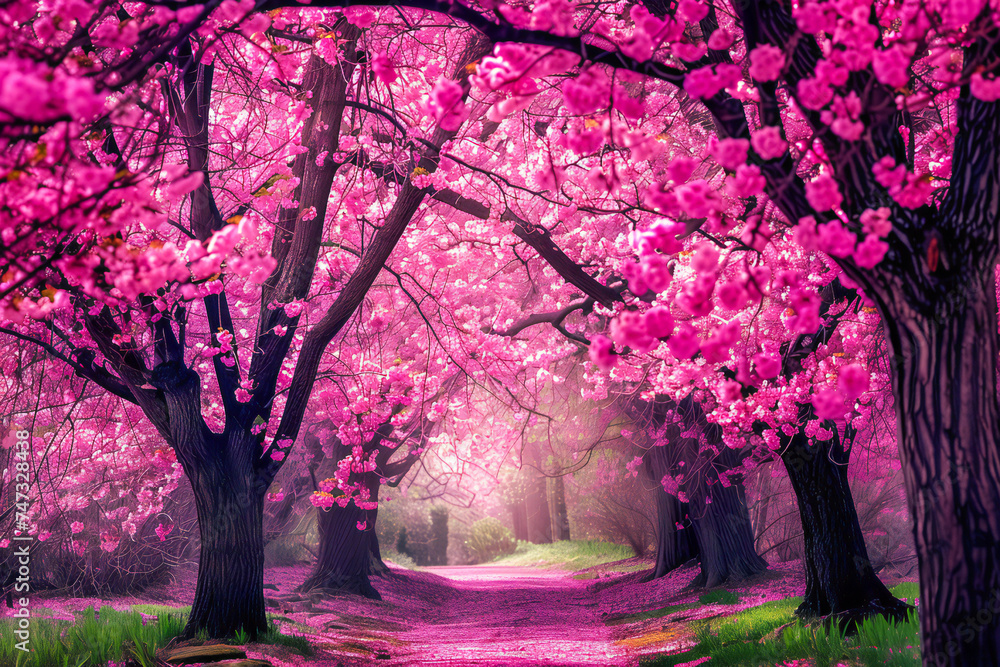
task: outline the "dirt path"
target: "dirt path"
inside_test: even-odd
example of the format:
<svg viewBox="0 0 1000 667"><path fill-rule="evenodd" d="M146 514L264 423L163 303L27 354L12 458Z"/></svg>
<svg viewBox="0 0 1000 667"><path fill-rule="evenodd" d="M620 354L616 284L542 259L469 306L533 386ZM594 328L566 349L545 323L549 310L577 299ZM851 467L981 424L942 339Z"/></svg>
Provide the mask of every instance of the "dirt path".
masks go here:
<svg viewBox="0 0 1000 667"><path fill-rule="evenodd" d="M397 636L407 643L410 654L390 663L395 665L424 664L520 665L524 664L581 665L601 665L624 664L614 651L609 631L600 620L596 595L588 590L585 581L578 580L561 571L519 567L488 566L432 567L424 570L452 581L453 593L411 630Z"/></svg>
<svg viewBox="0 0 1000 667"><path fill-rule="evenodd" d="M381 665L397 667L421 665L476 666L553 665L568 666L628 666L635 663L616 650L610 631L601 620L598 596L585 580L574 579L570 573L557 570L486 565L424 568L417 571L395 570L372 581L384 597L380 603L355 596L337 596L295 601L291 583L300 583L302 573L287 571L270 579L278 589L274 599L283 601L270 611L302 628L308 624L316 654L309 662L288 656L267 655L277 667L299 664L333 667L340 665ZM282 630L296 633L294 626Z"/></svg>

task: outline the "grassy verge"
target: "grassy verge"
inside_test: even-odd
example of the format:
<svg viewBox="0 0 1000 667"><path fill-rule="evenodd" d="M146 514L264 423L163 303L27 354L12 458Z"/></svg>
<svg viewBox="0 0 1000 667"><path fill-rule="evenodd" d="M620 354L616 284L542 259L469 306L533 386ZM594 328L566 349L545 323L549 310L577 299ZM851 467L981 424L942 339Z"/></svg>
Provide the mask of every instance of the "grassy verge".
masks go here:
<svg viewBox="0 0 1000 667"><path fill-rule="evenodd" d="M515 566L526 566L572 570L580 570L633 557L633 551L627 546L598 541L563 541L546 544L534 544L522 541L518 543L515 553L495 559L492 564Z"/></svg>
<svg viewBox="0 0 1000 667"><path fill-rule="evenodd" d="M911 614L907 622L895 625L880 617L863 623L855 637L845 637L835 628L827 629L818 625L804 625L792 615L802 599L797 597L769 602L732 615L701 622L694 625L698 645L683 654L657 656L644 663L648 666L667 667L706 657L711 659L704 664L714 667L750 667L779 665L790 660L812 659L817 667L828 667L842 663L856 667L880 666L907 667L920 665L919 630L916 616ZM917 595L917 584L905 583L891 589L896 596L912 602Z"/></svg>
<svg viewBox="0 0 1000 667"><path fill-rule="evenodd" d="M0 665L12 667L106 667L109 662L122 664L130 661L143 667L157 667L156 651L183 633L190 607L172 607L156 605L134 605L130 611L118 611L103 605L98 612L91 606L76 614L76 620L32 618L30 628L30 652L21 651L16 646L18 639L15 634L17 619L8 618L0 619ZM286 646L304 655L310 655L313 649L305 636L283 635L272 622L267 633L257 638L256 643ZM229 643L244 645L250 639L244 635L232 639ZM147 616L157 616L154 621Z"/></svg>

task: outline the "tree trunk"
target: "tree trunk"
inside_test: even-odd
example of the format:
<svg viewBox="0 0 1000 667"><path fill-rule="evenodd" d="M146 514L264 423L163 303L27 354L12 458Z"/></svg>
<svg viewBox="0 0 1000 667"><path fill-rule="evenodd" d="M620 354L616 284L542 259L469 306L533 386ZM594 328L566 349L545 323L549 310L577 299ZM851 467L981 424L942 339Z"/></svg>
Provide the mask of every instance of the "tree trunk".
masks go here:
<svg viewBox="0 0 1000 667"><path fill-rule="evenodd" d="M528 541L529 534L528 529L528 518L526 503L523 498L512 503L508 506L511 513L515 539L519 541Z"/></svg>
<svg viewBox="0 0 1000 667"><path fill-rule="evenodd" d="M644 456L647 471L657 486L653 491L657 503L656 552L656 564L651 579L661 577L700 555L697 548L692 527L677 528L687 520L685 504L680 502L675 495L669 494L659 487L660 481L667 471L665 452L662 447L652 447Z"/></svg>
<svg viewBox="0 0 1000 667"><path fill-rule="evenodd" d="M811 445L806 435L796 434L783 450L782 457L798 502L803 532L806 576L806 592L803 601L795 613L802 618L835 617L844 629L852 630L856 622L872 616L882 615L895 620L903 620L912 607L895 598L876 576L870 562L847 477L849 455L838 436Z"/></svg>
<svg viewBox="0 0 1000 667"><path fill-rule="evenodd" d="M717 481L710 485L704 482L696 485L689 492L688 512L692 515L694 531L701 562L701 573L694 583L706 587L715 587L727 581L745 579L767 569L767 562L755 552L753 531L746 502L745 488L742 481L733 480L728 487ZM724 447L715 461L715 472L726 470L739 463L739 458L733 450Z"/></svg>
<svg viewBox="0 0 1000 667"><path fill-rule="evenodd" d="M755 549L759 551L762 547L762 540L764 533L767 529L767 523L770 500L771 500L771 483L770 465L760 469L758 476L759 482L760 496L754 514L753 523Z"/></svg>
<svg viewBox="0 0 1000 667"><path fill-rule="evenodd" d="M742 482L735 481L727 488L718 483L709 486L704 479L698 478L699 482L685 488L690 502L682 502L675 496L660 489L654 491L657 501L657 559L652 578L660 577L694 558L699 558L701 571L693 584L698 586L714 587L733 580L745 579L766 569L767 563L754 550L753 535ZM657 483L670 471L669 454L665 447L652 447L646 454L647 471ZM719 463L731 463L732 450L726 450L719 456Z"/></svg>
<svg viewBox="0 0 1000 667"><path fill-rule="evenodd" d="M898 430L898 446L902 461L920 571L922 647L925 665L967 666L1000 664L1000 437L998 421L996 373L998 353L996 291L992 264L978 274L970 267L963 284L951 286L950 292L929 300L922 312L912 309L895 293L879 298L889 348Z"/></svg>
<svg viewBox="0 0 1000 667"><path fill-rule="evenodd" d="M194 493L201 539L197 584L194 601L184 635L189 638L204 630L212 638L232 637L241 629L253 637L267 629L263 590L263 497L239 476L228 473L227 466L206 464L196 475L189 475Z"/></svg>
<svg viewBox="0 0 1000 667"><path fill-rule="evenodd" d="M528 489L526 501L528 536L529 541L533 543L552 543L551 521L546 489L546 481L544 477L536 476L530 476L528 482Z"/></svg>
<svg viewBox="0 0 1000 667"><path fill-rule="evenodd" d="M380 553L375 528L378 510L361 510L351 501L344 509L335 503L330 509L318 509L319 552L312 572L299 590L323 589L359 594L372 599L380 600L381 596L370 582L370 577L376 569L375 560ZM369 486L372 501L377 501L379 482L377 478ZM363 523L363 530L357 527Z"/></svg>
<svg viewBox="0 0 1000 667"><path fill-rule="evenodd" d="M551 528L553 539L557 541L570 540L570 530L567 507L565 497L565 490L564 481L562 476L551 477L548 482L550 490L550 507L552 511L552 528Z"/></svg>

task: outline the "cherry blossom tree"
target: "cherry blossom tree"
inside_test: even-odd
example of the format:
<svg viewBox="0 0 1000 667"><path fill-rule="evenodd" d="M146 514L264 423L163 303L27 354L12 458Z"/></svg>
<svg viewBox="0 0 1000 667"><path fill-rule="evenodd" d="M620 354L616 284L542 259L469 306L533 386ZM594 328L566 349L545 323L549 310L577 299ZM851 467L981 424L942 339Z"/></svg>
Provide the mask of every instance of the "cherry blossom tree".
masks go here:
<svg viewBox="0 0 1000 667"><path fill-rule="evenodd" d="M66 2L51 7L17 2L4 35L4 199L22 204L4 211L2 314L6 330L48 345L81 375L140 406L157 430L177 451L195 488L209 481L202 461L225 460L246 473L234 486L257 508L281 461L263 459L260 432L281 452L297 437L323 352L354 314L425 198L453 208L477 242L502 248L530 247L544 261L534 322L551 324L551 359L588 348L596 365L589 395L602 398L612 381L638 382L646 363L614 363L623 356L652 356L651 389L676 401L692 393L727 444L827 447L856 428L872 373L856 356L836 357L843 303L820 295L835 279L877 309L885 335L898 436L921 570L923 647L927 664L973 664L1000 657L995 621L969 621L994 604L999 470L996 380L996 307L996 20L986 2L699 2L577 6L557 0L527 6L410 0L345 9L350 22L288 2L142 6L134 17ZM359 221L362 258L342 265L346 279L318 303L319 320L299 328L320 259L324 226L341 204ZM191 625L225 633L263 620L257 599L225 600L228 620L207 622L224 602L200 585ZM471 340L510 339L523 350L514 302L462 316ZM203 425L199 394L205 387L183 351L204 337L221 400ZM255 334L236 339L244 285L262 278ZM235 520L203 538L203 570L212 572L212 545L256 530ZM28 108L10 97L18 80L42 90L46 104ZM237 500L201 495L202 506L238 506ZM420 50L429 43L446 45L447 61ZM256 231L276 222L269 253ZM255 588L257 565L247 564L245 588ZM588 337L589 327L608 324L608 337ZM337 178L362 173L360 191ZM416 72L431 58L433 83Z"/></svg>
<svg viewBox="0 0 1000 667"><path fill-rule="evenodd" d="M788 282L767 266L767 247L792 227L799 247L824 251L845 280L857 285L880 313L890 354L899 439L921 567L925 661L967 665L999 655L994 624L967 621L992 603L998 529L989 508L997 505L996 339L980 334L996 326L995 281L996 123L992 10L982 2L884 4L759 2L730 4L691 1L633 7L627 15L605 12L577 13L569 3L499 8L495 13L456 3L412 2L405 4L448 15L503 43L478 73L499 96L496 117L542 100L555 74L573 70L562 86L567 116L605 118L567 132L590 162L548 161L542 187L559 188L560 172L588 167L588 186L608 197L630 190L632 211L648 210L677 220L681 227L659 224L655 242L639 245L642 273L660 277L674 237L690 228L722 240L727 266L746 266L730 289L716 288L720 272L707 268L675 303L691 316L704 317L717 303L771 291L791 313L777 321L809 337L820 328L820 299L815 284ZM695 170L699 164L675 160L662 175L646 173L647 186L627 159L638 160L654 134L627 132L629 113L644 119L627 85L676 90L701 101L711 116L709 150L727 175L727 186ZM851 392L823 382L804 399L823 419L846 415ZM731 328L700 330L688 324L674 334L678 344L723 350ZM552 203L566 207L567 227L580 212L579 199L566 185ZM609 343L594 348L598 359L608 359ZM650 216L634 221L640 232L649 227ZM620 149L597 153L605 143Z"/></svg>

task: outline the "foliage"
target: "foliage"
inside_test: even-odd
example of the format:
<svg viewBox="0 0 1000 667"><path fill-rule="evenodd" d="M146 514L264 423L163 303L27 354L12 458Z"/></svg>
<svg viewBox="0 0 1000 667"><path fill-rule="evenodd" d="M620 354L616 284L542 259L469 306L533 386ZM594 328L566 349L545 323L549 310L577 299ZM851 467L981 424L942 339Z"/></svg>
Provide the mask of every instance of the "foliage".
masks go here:
<svg viewBox="0 0 1000 667"><path fill-rule="evenodd" d="M31 626L31 651L26 654L14 648L17 639L13 632L17 619L0 619L0 664L21 667L106 667L110 663L125 664L133 660L141 667L159 667L155 652L182 634L190 607L174 607L155 605L134 605L131 611L117 611L106 605L97 610L89 607L75 614L75 621L35 618ZM285 646L306 657L314 651L305 636L282 634L272 621L266 632L259 635L255 643ZM231 643L245 645L247 637L238 633Z"/></svg>
<svg viewBox="0 0 1000 667"><path fill-rule="evenodd" d="M750 608L732 615L701 622L696 627L697 646L686 653L660 656L643 663L648 665L666 666L684 663L703 657L710 657L712 665L740 667L769 667L789 661L804 659L814 660L817 667L833 667L841 663L869 667L888 665L895 667L913 667L920 664L919 641L919 626L915 615L911 614L905 623L894 623L881 616L868 619L860 624L856 636L846 637L836 624L803 624L793 613L802 598L789 598Z"/></svg>
<svg viewBox="0 0 1000 667"><path fill-rule="evenodd" d="M479 563L490 562L501 556L513 554L518 546L510 530L497 519L491 517L487 517L476 522L470 527L466 541L466 545L475 562Z"/></svg>
<svg viewBox="0 0 1000 667"><path fill-rule="evenodd" d="M59 474L33 490L22 531L112 553L153 514L183 459L196 483L221 468L276 502L283 491L269 488L299 439L315 438L337 467L313 499L376 511L379 485L398 482L430 444L446 452L433 465L443 487L474 469L493 473L528 428L546 420L546 390L575 372L588 399L697 401L726 444L749 454L738 471L711 467L720 448L698 438L700 464L662 475L664 491L685 495L695 469L725 485L777 456L789 436L824 442L897 410L904 461L932 466L904 474L911 500L926 496L954 460L970 466L965 492L978 506L997 506L996 460L978 461L1000 436L996 410L924 411L930 428L910 428L918 401L893 406L889 379L942 394L941 402L995 401L995 319L1000 82L996 75L997 8L984 2L682 2L637 4L544 2L510 8L413 0L373 8L242 0L202 4L11 1L0 20L0 200L0 317L5 346L45 351L33 367L18 354L3 354L5 426L17 430L45 400L42 430L30 429L32 478L51 465ZM955 502L913 502L917 521L954 548L919 553L921 559L970 564L958 610L947 595L925 596L938 623L927 625L928 650L945 650L950 623L982 606L995 587L963 549L988 549L998 538L952 512ZM74 490L91 484L136 491L115 516ZM981 354L986 362L935 365L927 376L915 372L936 344ZM153 439L167 441L177 458L144 480ZM92 454L72 453L91 441L73 412L79 404L104 438ZM647 428L631 440L639 448L678 440ZM80 376L69 397L41 377ZM878 558L893 563L897 531L887 531ZM73 539L73 512L87 511L86 540ZM468 381L462 401L444 383L460 374ZM88 408L107 399L111 413L96 417ZM312 397L316 422L303 423ZM892 364L874 362L887 347Z"/></svg>
<svg viewBox="0 0 1000 667"><path fill-rule="evenodd" d="M734 604L738 602L740 598L737 594L725 589L717 589L699 596L699 602L704 605L711 604Z"/></svg>
<svg viewBox="0 0 1000 667"><path fill-rule="evenodd" d="M319 539L318 534L316 512L315 508L310 507L292 529L269 541L264 547L265 565L271 566L292 565L304 562L311 562L314 557Z"/></svg>
<svg viewBox="0 0 1000 667"><path fill-rule="evenodd" d="M15 649L16 637L12 631L17 619L4 618L0 624L3 630L0 640L0 664L28 667L105 667L109 661L120 663L134 659L143 667L154 667L157 663L154 652L182 633L187 613L161 613L156 620L147 621L139 611L120 612L104 605L98 612L91 606L76 614L76 621L45 619L33 619L31 630L31 653L25 654Z"/></svg>
<svg viewBox="0 0 1000 667"><path fill-rule="evenodd" d="M497 562L505 565L555 568L573 571L582 570L632 557L632 551L628 546L592 540L581 540L577 541L564 541L542 544L534 544L522 541L518 542L516 549L511 555L501 558Z"/></svg>

